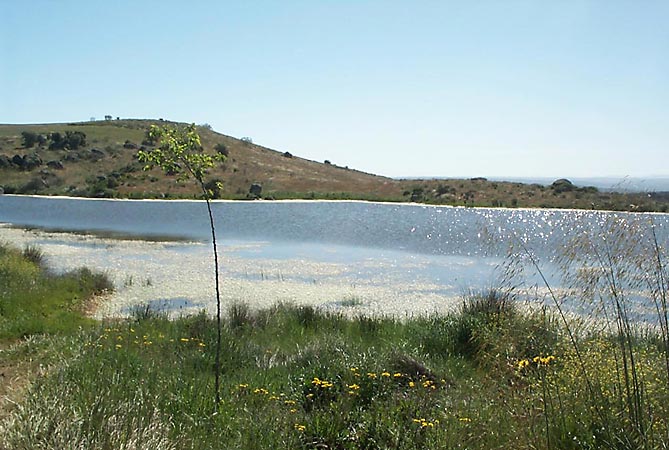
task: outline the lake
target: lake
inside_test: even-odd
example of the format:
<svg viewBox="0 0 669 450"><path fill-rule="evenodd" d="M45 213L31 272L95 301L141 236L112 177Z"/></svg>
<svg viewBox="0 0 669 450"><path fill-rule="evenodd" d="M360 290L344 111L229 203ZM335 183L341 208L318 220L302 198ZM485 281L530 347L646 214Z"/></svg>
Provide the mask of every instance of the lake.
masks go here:
<svg viewBox="0 0 669 450"><path fill-rule="evenodd" d="M309 304L350 313L388 314L399 316L448 311L460 302L463 294L499 286L512 287L545 302L546 289L534 265L528 263L530 254L556 290L571 287L559 270L566 253L580 251L575 239L599 240L609 236L630 244L649 239L652 224L660 246L667 246L669 218L666 214L613 213L592 211L461 208L403 204L344 201L263 201L243 202L215 201L213 207L220 249L224 302L245 301L260 308L279 301ZM44 249L54 270L63 271L84 265L109 273L117 290L99 309L99 316L124 315L135 305L148 303L178 314L215 308L210 237L205 203L197 201L109 200L16 196L0 195L0 240L13 242L17 245L38 244Z"/></svg>

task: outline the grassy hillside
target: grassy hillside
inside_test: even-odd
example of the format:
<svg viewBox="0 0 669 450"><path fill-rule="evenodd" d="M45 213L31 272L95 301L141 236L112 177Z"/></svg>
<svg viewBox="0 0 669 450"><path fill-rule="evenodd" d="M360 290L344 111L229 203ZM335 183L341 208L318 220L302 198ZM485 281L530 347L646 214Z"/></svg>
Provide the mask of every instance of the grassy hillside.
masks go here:
<svg viewBox="0 0 669 450"><path fill-rule="evenodd" d="M490 182L484 179L452 180L397 180L361 172L327 162L321 163L304 159L298 156L256 145L246 139L238 139L215 132L207 127L199 127L204 150L211 152L221 150L229 154L226 163L211 173L212 180L224 181L219 197L235 199L248 198L251 185L258 182L262 187L261 197L268 199L296 198L317 199L359 199L393 201L411 201L449 205L515 207L543 207L653 211L667 211L669 200L666 195L600 193L594 188L579 188L563 183L547 186L505 182ZM168 124L164 121L142 120L112 120L64 124L18 125L0 125L0 187L6 193L134 198L188 198L198 194L193 185L179 182L173 177L167 177L156 171L144 172L135 155L140 147L151 148L146 139L146 131L151 124ZM78 142L60 146L54 143L53 134L58 132L64 139L68 133ZM27 146L22 133L30 133L36 141L32 146Z"/></svg>

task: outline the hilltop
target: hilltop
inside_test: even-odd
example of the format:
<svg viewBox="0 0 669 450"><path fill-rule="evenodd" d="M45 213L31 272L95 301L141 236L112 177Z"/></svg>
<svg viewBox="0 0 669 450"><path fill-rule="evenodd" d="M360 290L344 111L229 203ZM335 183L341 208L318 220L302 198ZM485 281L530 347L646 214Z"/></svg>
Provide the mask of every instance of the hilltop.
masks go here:
<svg viewBox="0 0 669 450"><path fill-rule="evenodd" d="M357 199L387 201L410 201L437 204L503 207L538 207L654 211L667 211L669 194L653 194L600 192L594 187L577 187L567 180L557 180L550 185L492 181L481 178L458 180L398 180L339 166L328 161L318 162L305 159L286 151L279 151L255 144L248 138L239 139L213 131L208 125L198 126L204 151L226 153L227 159L223 165L210 173L211 179L223 182L223 189L215 194L220 198L241 199L261 197L267 199L301 198L308 199ZM136 158L138 149L152 147L145 134L150 125L175 124L164 120L124 119L58 124L0 125L0 188L4 193L127 198L193 198L198 193L192 184L179 182L173 177L165 176L156 170L145 172Z"/></svg>

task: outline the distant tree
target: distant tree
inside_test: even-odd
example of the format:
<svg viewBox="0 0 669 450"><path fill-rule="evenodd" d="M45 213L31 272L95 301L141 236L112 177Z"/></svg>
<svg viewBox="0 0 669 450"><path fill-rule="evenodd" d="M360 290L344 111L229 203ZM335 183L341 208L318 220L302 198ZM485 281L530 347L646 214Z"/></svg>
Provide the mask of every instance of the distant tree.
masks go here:
<svg viewBox="0 0 669 450"><path fill-rule="evenodd" d="M212 126L211 125L207 123L202 123L204 124L200 124L199 126L207 130L212 130Z"/></svg>
<svg viewBox="0 0 669 450"><path fill-rule="evenodd" d="M108 121L112 120L112 116L110 115L105 115L105 117L104 117L106 121Z"/></svg>
<svg viewBox="0 0 669 450"><path fill-rule="evenodd" d="M32 148L38 141L38 134L33 132L28 131L24 131L21 133L22 139L22 146L25 148Z"/></svg>
<svg viewBox="0 0 669 450"><path fill-rule="evenodd" d="M570 180L566 179L558 179L553 182L550 187L554 192L556 194L558 194L571 191L575 189L575 187Z"/></svg>
<svg viewBox="0 0 669 450"><path fill-rule="evenodd" d="M293 156L289 151L288 153L287 151L283 153L283 156L287 158L293 158Z"/></svg>
<svg viewBox="0 0 669 450"><path fill-rule="evenodd" d="M240 140L245 143L250 144L254 143L253 142L253 140L249 137L242 137Z"/></svg>
<svg viewBox="0 0 669 450"><path fill-rule="evenodd" d="M326 161L325 159L324 164L329 165L331 165L331 161L327 160Z"/></svg>
<svg viewBox="0 0 669 450"><path fill-rule="evenodd" d="M185 127L167 126L161 127L151 126L148 137L159 146L151 151L138 151L137 155L140 162L146 163L145 171L157 166L166 173L176 173L182 180L193 178L201 191L205 200L208 214L213 247L214 271L216 294L217 316L217 338L215 366L215 391L216 409L220 403L220 365L221 343L221 311L220 288L218 257L215 225L211 205L214 192L205 180L208 170L220 162L225 161L225 156L219 153L212 155L203 152L201 141L194 124ZM215 181L217 189L221 190L221 182Z"/></svg>

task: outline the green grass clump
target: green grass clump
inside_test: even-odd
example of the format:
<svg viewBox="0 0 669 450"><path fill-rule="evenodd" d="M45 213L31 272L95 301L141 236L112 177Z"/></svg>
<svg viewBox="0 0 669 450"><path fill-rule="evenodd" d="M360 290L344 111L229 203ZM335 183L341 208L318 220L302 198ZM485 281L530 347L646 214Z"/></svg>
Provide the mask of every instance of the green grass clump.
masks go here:
<svg viewBox="0 0 669 450"><path fill-rule="evenodd" d="M44 256L38 247L27 247L22 251L0 244L0 340L15 339L39 333L72 333L82 326L91 325L92 321L84 317L82 313L92 295L101 293L114 289L106 275L92 272L84 268L60 275L49 273L44 266Z"/></svg>

